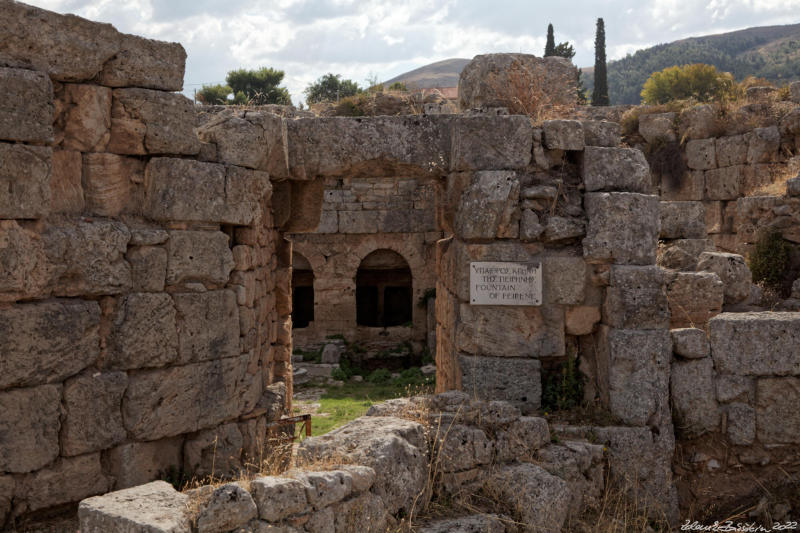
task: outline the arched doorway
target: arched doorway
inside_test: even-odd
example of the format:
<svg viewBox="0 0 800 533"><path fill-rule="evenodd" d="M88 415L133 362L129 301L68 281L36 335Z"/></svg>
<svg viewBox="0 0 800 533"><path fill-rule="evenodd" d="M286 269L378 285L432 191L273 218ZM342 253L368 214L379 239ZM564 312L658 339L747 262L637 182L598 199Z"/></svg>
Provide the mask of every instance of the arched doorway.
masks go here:
<svg viewBox="0 0 800 533"><path fill-rule="evenodd" d="M356 290L357 324L361 326L376 327L388 327L405 325L412 321L412 274L407 262L400 254L388 249L379 249L366 256L361 262L356 275Z"/></svg>
<svg viewBox="0 0 800 533"><path fill-rule="evenodd" d="M293 252L292 257L292 316L293 328L306 328L314 319L314 273L308 260L303 256L297 252Z"/></svg>

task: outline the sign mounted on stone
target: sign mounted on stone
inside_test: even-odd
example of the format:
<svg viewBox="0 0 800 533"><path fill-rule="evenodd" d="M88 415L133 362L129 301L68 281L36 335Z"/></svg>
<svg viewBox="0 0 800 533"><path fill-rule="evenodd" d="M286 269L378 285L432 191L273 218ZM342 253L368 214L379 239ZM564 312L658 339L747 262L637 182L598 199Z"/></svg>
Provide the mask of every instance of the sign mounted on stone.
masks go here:
<svg viewBox="0 0 800 533"><path fill-rule="evenodd" d="M470 262L470 305L477 305L538 306L542 304L542 272L541 263L501 262Z"/></svg>

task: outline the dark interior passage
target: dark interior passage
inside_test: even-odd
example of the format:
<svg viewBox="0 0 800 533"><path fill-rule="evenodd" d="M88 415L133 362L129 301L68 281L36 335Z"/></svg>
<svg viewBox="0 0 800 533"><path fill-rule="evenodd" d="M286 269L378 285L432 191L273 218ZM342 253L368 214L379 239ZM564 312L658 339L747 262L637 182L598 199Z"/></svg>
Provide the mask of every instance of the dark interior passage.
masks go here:
<svg viewBox="0 0 800 533"><path fill-rule="evenodd" d="M362 326L379 327L400 326L412 322L412 275L407 263L402 256L391 250L376 250L363 259L357 273L356 282L357 323Z"/></svg>
<svg viewBox="0 0 800 533"><path fill-rule="evenodd" d="M313 289L314 276L313 271L307 259L298 253L293 253L292 260L292 312L293 328L303 328L308 326L314 319L314 287Z"/></svg>

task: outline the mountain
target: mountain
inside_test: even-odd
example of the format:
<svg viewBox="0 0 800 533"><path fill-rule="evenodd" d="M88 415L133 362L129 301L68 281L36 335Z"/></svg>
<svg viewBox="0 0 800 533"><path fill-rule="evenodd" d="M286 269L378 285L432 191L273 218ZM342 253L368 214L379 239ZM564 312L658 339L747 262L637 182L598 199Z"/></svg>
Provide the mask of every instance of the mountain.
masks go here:
<svg viewBox="0 0 800 533"><path fill-rule="evenodd" d="M639 104L642 85L652 73L670 66L697 63L707 63L732 74L739 81L748 76L762 77L778 85L800 80L800 24L758 27L721 34L689 38L640 50L622 59L607 63L609 95L612 104ZM584 85L591 94L593 84L592 68L583 68Z"/></svg>
<svg viewBox="0 0 800 533"><path fill-rule="evenodd" d="M396 82L404 83L410 89L418 89L440 87L457 87L460 74L464 67L472 59L452 58L430 64L405 73L383 82L384 86L388 86Z"/></svg>

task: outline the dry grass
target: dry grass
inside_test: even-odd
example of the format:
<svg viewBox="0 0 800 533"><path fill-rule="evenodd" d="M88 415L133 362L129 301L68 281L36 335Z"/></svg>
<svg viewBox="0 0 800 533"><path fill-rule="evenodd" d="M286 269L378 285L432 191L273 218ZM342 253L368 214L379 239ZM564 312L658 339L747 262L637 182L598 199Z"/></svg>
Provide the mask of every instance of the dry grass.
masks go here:
<svg viewBox="0 0 800 533"><path fill-rule="evenodd" d="M766 183L753 190L748 192L745 196L785 196L787 188L787 181L797 175L797 172L788 165L771 165L767 167L769 176Z"/></svg>

